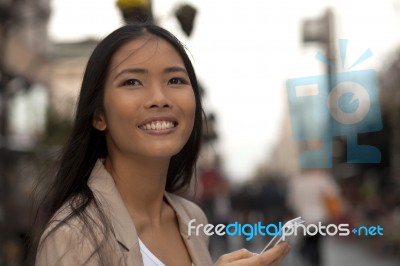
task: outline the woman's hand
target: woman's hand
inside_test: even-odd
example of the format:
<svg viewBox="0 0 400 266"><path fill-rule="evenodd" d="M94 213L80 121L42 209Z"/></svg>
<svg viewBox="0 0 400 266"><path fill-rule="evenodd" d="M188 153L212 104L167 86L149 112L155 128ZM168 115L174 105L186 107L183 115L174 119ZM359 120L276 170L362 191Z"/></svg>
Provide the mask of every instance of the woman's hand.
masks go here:
<svg viewBox="0 0 400 266"><path fill-rule="evenodd" d="M214 266L274 266L278 266L287 254L289 252L290 248L287 243L283 242L261 254L255 254L245 249L243 249L230 253L221 256L217 261Z"/></svg>

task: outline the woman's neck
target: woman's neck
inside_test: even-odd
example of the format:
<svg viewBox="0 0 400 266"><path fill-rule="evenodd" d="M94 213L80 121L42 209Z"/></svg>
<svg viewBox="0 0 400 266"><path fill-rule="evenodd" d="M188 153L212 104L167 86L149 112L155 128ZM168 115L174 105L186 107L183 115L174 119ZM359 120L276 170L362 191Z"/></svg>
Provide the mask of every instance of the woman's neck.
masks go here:
<svg viewBox="0 0 400 266"><path fill-rule="evenodd" d="M153 159L145 158L135 159L123 157L116 158L110 155L105 162L106 169L110 172L113 177L117 187L125 204L133 219L136 215L135 223L140 220L146 220L147 223L159 224L161 222L163 206L164 206L163 199L169 163L169 159Z"/></svg>

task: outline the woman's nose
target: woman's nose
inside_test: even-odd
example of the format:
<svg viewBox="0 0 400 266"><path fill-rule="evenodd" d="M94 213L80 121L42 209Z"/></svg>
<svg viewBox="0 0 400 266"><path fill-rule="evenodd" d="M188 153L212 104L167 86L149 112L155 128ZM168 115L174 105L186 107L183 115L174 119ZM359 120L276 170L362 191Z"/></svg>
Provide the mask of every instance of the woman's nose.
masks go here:
<svg viewBox="0 0 400 266"><path fill-rule="evenodd" d="M146 105L147 108L170 108L172 107L172 103L167 94L166 90L167 89L160 85L156 86L153 86L149 91L149 96Z"/></svg>

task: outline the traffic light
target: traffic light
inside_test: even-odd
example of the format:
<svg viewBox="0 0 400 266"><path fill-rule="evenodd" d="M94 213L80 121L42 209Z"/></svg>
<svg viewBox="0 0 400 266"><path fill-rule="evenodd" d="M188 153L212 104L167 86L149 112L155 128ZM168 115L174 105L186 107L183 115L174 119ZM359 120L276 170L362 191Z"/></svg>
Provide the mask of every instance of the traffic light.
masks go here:
<svg viewBox="0 0 400 266"><path fill-rule="evenodd" d="M324 15L318 18L308 19L303 22L303 43L312 42L317 42L326 45L330 43L332 38L333 30L333 15L332 11L328 9Z"/></svg>
<svg viewBox="0 0 400 266"><path fill-rule="evenodd" d="M334 30L334 16L333 12L329 9L327 9L324 15L318 18L308 19L303 22L303 42L307 43L311 42L318 43L324 47L327 56L331 62L335 63L334 38L335 33ZM332 68L331 64L327 64L327 73L332 73ZM329 84L332 84L332 77L328 74L328 79Z"/></svg>
<svg viewBox="0 0 400 266"><path fill-rule="evenodd" d="M194 24L194 20L197 13L197 10L193 7L188 4L183 4L175 11L175 15L179 22L182 29L188 37L189 36L190 36L192 32Z"/></svg>
<svg viewBox="0 0 400 266"><path fill-rule="evenodd" d="M126 23L130 24L131 23L153 23L153 17L151 5L151 0L117 0L117 2L116 3L120 10Z"/></svg>

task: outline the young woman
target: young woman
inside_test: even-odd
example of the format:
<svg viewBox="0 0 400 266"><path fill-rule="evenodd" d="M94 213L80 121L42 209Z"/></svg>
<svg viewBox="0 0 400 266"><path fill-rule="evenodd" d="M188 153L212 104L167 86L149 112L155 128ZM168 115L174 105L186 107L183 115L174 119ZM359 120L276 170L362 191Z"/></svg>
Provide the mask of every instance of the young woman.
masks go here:
<svg viewBox="0 0 400 266"><path fill-rule="evenodd" d="M197 224L207 223L204 213L194 204L173 193L187 187L191 180L200 146L202 118L202 109L199 91L194 70L182 44L168 31L153 25L127 25L116 30L98 44L89 60L84 76L72 132L63 150L54 184L44 206L49 206L48 222L39 244L36 257L36 265L198 265L212 265L205 234L197 236L188 232L188 222L194 218ZM259 256L245 250L241 250L222 256L215 265L278 265L289 249L286 244L281 244Z"/></svg>

